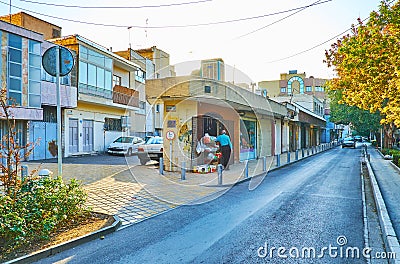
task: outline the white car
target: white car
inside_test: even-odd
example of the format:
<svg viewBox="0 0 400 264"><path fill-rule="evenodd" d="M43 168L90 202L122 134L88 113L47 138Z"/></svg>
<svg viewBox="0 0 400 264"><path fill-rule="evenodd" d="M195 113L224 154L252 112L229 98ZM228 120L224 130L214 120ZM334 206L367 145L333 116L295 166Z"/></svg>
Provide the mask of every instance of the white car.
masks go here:
<svg viewBox="0 0 400 264"><path fill-rule="evenodd" d="M160 158L163 157L163 138L158 136L154 136L156 137L149 137L145 144L141 145L138 149L138 157L140 161L141 165L145 165L148 161L152 160L159 161Z"/></svg>
<svg viewBox="0 0 400 264"><path fill-rule="evenodd" d="M133 154L137 153L138 149L139 146L145 143L145 142L142 138L133 136L121 136L115 140L108 146L107 151L110 154L123 154L129 156L133 155Z"/></svg>

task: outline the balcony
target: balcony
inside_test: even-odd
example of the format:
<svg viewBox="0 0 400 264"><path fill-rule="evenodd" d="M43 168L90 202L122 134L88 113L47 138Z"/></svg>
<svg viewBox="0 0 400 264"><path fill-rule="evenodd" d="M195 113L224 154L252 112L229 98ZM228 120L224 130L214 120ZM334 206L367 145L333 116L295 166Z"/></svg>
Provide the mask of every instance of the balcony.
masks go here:
<svg viewBox="0 0 400 264"><path fill-rule="evenodd" d="M139 107L139 91L131 89L128 88L123 86L117 85L115 85L113 89L113 94L112 98L114 103L116 103L134 107Z"/></svg>

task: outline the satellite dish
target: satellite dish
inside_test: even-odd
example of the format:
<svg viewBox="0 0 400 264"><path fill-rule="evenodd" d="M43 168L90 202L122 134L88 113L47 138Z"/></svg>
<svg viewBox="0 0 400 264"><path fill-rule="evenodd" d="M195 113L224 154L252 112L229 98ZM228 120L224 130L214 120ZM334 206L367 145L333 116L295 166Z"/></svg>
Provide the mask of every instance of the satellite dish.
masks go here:
<svg viewBox="0 0 400 264"><path fill-rule="evenodd" d="M59 48L59 53L60 71L59 73L61 77L69 74L74 66L74 59L72 54L67 48L60 46L53 46L45 51L42 58L42 64L45 71L52 76L56 76L56 58L57 48Z"/></svg>

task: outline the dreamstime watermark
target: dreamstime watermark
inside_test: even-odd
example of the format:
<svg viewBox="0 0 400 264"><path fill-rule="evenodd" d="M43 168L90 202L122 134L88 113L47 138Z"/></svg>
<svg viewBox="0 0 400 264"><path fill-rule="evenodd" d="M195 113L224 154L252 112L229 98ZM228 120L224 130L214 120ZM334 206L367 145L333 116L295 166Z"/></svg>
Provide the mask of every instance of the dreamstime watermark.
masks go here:
<svg viewBox="0 0 400 264"><path fill-rule="evenodd" d="M298 259L300 258L305 259L320 259L326 257L334 258L355 259L365 258L368 259L396 259L396 252L373 252L373 249L369 247L361 248L357 247L347 246L348 241L346 236L341 235L337 237L336 244L331 244L319 248L315 247L290 247L290 248L281 246L279 247L273 246L269 246L267 242L265 242L264 246L260 246L257 251L258 258L280 258L285 259L289 258Z"/></svg>

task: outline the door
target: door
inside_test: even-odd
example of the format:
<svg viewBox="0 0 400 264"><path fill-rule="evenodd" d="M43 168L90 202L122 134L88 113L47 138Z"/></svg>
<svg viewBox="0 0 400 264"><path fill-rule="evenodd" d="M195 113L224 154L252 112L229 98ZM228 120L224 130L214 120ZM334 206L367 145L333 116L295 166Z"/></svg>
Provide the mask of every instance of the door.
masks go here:
<svg viewBox="0 0 400 264"><path fill-rule="evenodd" d="M79 148L78 147L78 119L69 119L69 153L77 153Z"/></svg>
<svg viewBox="0 0 400 264"><path fill-rule="evenodd" d="M93 151L93 131L94 133L93 126L93 120L83 120L83 151L85 152L89 152Z"/></svg>

